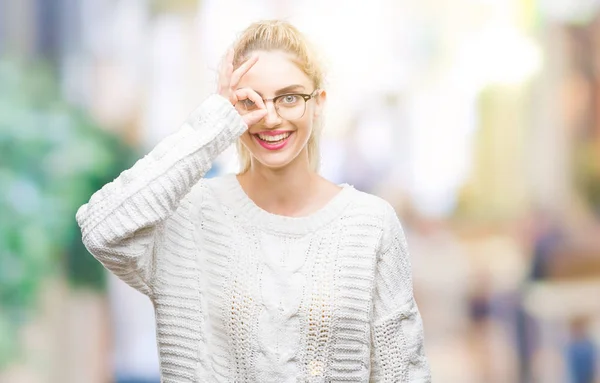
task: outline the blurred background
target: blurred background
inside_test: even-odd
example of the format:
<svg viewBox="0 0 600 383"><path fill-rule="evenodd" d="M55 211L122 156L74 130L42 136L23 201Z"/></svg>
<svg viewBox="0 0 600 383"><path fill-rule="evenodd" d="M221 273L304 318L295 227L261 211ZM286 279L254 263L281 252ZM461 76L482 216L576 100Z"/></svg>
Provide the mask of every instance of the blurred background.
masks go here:
<svg viewBox="0 0 600 383"><path fill-rule="evenodd" d="M598 347L600 335L600 0L300 0L0 0L0 383L159 383L152 306L147 299L106 273L82 245L74 213L96 191L176 129L203 99L214 91L218 61L230 43L252 20L282 17L294 23L318 45L328 70L328 111L323 148L323 174L335 182L347 182L362 190L382 196L395 206L407 233L414 273L415 293L424 321L426 348L436 383L600 383ZM208 176L237 171L233 148L221 155Z"/></svg>

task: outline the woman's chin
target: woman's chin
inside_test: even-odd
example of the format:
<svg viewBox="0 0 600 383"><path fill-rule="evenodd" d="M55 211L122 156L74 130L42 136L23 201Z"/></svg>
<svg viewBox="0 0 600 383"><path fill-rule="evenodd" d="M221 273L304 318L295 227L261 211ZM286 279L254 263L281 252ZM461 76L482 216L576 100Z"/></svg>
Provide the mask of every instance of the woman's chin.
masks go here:
<svg viewBox="0 0 600 383"><path fill-rule="evenodd" d="M277 170L284 168L292 162L294 158L287 153L282 152L280 153L272 153L264 155L256 156L255 157L260 166L268 169Z"/></svg>
<svg viewBox="0 0 600 383"><path fill-rule="evenodd" d="M305 143L304 147L298 148L298 143L296 140L296 134L292 134L291 141L281 148L276 150L270 150L263 147L258 143L254 139L251 145L246 146L250 151L256 165L266 169L279 170L299 161L301 161L306 153L307 165L308 165L307 147Z"/></svg>

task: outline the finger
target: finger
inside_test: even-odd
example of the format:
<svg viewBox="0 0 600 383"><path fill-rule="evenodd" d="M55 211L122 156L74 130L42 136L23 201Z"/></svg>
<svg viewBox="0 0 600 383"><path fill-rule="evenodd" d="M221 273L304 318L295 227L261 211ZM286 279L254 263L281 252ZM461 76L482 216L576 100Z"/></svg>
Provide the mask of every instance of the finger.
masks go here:
<svg viewBox="0 0 600 383"><path fill-rule="evenodd" d="M258 55L254 55L247 60L238 68L234 71L231 77L230 82L232 88L236 88L238 84L241 79L252 67L258 60Z"/></svg>
<svg viewBox="0 0 600 383"><path fill-rule="evenodd" d="M260 109L243 115L243 119L247 126L249 127L257 123L263 119L267 114L267 111L264 109Z"/></svg>
<svg viewBox="0 0 600 383"><path fill-rule="evenodd" d="M248 99L254 102L259 109L267 109L261 96L251 88L240 88L235 91L235 96L237 100L241 100Z"/></svg>
<svg viewBox="0 0 600 383"><path fill-rule="evenodd" d="M234 54L233 49L229 48L226 55L220 66L219 71L219 81L218 79L219 92L221 93L224 91L229 90L231 81L231 75L233 71L233 65L232 63Z"/></svg>

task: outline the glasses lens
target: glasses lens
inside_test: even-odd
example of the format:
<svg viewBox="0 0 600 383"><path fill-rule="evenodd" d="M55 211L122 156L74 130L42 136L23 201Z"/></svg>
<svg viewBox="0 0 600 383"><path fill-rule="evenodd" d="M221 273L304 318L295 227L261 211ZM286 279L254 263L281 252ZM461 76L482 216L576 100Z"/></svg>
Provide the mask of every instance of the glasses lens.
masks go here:
<svg viewBox="0 0 600 383"><path fill-rule="evenodd" d="M289 95L284 95L278 98L277 99L275 105L277 111L280 117L287 120L291 120L300 119L304 115L306 106L306 102L304 98L299 95L291 94Z"/></svg>
<svg viewBox="0 0 600 383"><path fill-rule="evenodd" d="M253 111L257 109L257 108L256 104L252 101L248 99L243 99L245 100L239 100L235 105L236 110L242 115Z"/></svg>

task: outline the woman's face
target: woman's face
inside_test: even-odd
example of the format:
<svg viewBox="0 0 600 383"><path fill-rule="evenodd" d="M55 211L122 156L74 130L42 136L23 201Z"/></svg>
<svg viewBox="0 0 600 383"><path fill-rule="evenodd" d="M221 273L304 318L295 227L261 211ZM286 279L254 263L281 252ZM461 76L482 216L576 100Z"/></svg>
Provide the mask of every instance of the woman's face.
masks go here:
<svg viewBox="0 0 600 383"><path fill-rule="evenodd" d="M326 93L320 91L316 91L310 78L292 61L294 57L287 53L280 51L257 51L252 53L259 56L257 63L244 75L239 84L239 88L249 88L255 91L265 100L269 100L282 95L275 101L265 101L267 112L266 116L242 135L241 139L244 146L249 150L252 155L253 166L260 165L273 169L280 169L296 161L305 161L308 167L307 144L313 129L313 123L321 111ZM305 102L299 94L316 95Z"/></svg>

